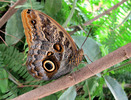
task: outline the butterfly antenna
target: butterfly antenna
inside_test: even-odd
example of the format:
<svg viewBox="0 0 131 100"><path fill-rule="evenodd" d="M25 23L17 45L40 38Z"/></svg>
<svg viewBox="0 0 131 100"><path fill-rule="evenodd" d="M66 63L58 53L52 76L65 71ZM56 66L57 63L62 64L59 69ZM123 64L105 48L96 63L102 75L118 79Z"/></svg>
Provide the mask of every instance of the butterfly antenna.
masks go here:
<svg viewBox="0 0 131 100"><path fill-rule="evenodd" d="M92 27L89 31L88 36L87 34L86 38L82 44L81 47L82 49L82 47L86 41L90 34L92 30ZM82 29L85 33L87 32ZM80 26L80 28L81 28L81 27Z"/></svg>

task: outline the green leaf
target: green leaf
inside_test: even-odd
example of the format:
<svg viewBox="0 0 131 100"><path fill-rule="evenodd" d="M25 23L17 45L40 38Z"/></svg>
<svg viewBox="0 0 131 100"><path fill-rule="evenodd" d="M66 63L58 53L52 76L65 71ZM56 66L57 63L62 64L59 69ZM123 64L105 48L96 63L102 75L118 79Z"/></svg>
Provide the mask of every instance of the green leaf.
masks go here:
<svg viewBox="0 0 131 100"><path fill-rule="evenodd" d="M1 68L0 69L0 90L3 94L4 93L7 91L8 87L8 75L5 69Z"/></svg>
<svg viewBox="0 0 131 100"><path fill-rule="evenodd" d="M98 77L95 77L87 79L83 87L83 89L85 92L83 96L84 97L88 96L90 92L91 96L92 95L96 89L97 85L98 87L98 82L97 81Z"/></svg>
<svg viewBox="0 0 131 100"><path fill-rule="evenodd" d="M6 27L6 32L7 34L5 36L5 40L8 45L12 45L18 42L24 35L23 30L24 30L23 27L21 19L21 10L18 10L8 21Z"/></svg>
<svg viewBox="0 0 131 100"><path fill-rule="evenodd" d="M128 99L125 92L124 91L121 87L119 83L115 80L109 76L105 76L104 78L106 83L108 87L112 93L115 99L116 100L128 100Z"/></svg>
<svg viewBox="0 0 131 100"><path fill-rule="evenodd" d="M62 94L58 100L75 100L76 96L77 95L75 86L71 86L73 87L70 87Z"/></svg>
<svg viewBox="0 0 131 100"><path fill-rule="evenodd" d="M40 10L44 8L43 4L40 4L42 3L35 1L37 0L27 0L26 4L25 2L24 5L19 5L14 8L21 8L22 7L24 9L31 9Z"/></svg>
<svg viewBox="0 0 131 100"><path fill-rule="evenodd" d="M82 48L83 48L84 54L85 54L93 61L97 60L97 59L101 58L101 53L99 47L99 46L96 41L91 38L88 37L87 41L85 43ZM75 42L78 46L80 48L86 37L80 36L72 36L72 37L75 41ZM87 61L90 63L91 61L85 56Z"/></svg>
<svg viewBox="0 0 131 100"><path fill-rule="evenodd" d="M57 100L57 96L53 94L51 95L50 95L39 100Z"/></svg>
<svg viewBox="0 0 131 100"><path fill-rule="evenodd" d="M62 0L46 0L45 5L45 9L46 13L50 14L48 15L53 15L57 13L61 8L62 4Z"/></svg>

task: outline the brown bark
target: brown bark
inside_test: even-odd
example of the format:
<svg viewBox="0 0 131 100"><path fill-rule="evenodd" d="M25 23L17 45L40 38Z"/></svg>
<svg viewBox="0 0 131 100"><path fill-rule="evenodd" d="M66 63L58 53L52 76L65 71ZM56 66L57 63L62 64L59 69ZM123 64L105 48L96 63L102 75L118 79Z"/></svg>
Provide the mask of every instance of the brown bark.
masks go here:
<svg viewBox="0 0 131 100"><path fill-rule="evenodd" d="M25 4L24 3L28 0L18 0L13 6L9 8L9 10L3 15L5 16L2 16L1 20L0 18L0 29L7 21L17 10L15 7L19 5Z"/></svg>
<svg viewBox="0 0 131 100"><path fill-rule="evenodd" d="M35 89L22 95L15 98L12 100L34 100L39 99L54 93L67 88L74 85L79 83L98 73L99 73L104 70L111 67L112 66L116 64L121 62L122 61L130 58L131 56L131 43L130 43L126 45L109 54L98 60L97 60L94 62L81 69L80 70L73 73L65 76L50 83L40 87L40 88Z"/></svg>

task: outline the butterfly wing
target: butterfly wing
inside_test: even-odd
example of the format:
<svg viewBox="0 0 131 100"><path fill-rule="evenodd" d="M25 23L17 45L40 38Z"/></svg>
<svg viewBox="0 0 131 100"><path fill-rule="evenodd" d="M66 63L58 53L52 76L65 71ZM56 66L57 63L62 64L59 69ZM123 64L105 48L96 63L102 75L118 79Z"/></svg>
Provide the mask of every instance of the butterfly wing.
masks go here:
<svg viewBox="0 0 131 100"><path fill-rule="evenodd" d="M27 68L33 77L46 80L54 79L59 77L62 75L66 74L72 70L72 66L71 59L75 54L77 50L77 48L74 42L70 36L65 30L62 26L60 26L57 22L47 15L41 12L31 9L26 9L22 11L22 18L23 26L25 30L25 33L27 41L29 48L29 50L27 58Z"/></svg>

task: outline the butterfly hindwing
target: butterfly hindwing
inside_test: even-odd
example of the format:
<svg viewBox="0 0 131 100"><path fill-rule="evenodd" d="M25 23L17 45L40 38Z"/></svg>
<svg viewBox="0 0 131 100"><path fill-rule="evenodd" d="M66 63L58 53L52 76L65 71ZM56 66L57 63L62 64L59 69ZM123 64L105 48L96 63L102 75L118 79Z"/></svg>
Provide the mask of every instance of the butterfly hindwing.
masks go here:
<svg viewBox="0 0 131 100"><path fill-rule="evenodd" d="M66 74L71 71L73 66L72 62L72 59L76 59L74 58L77 52L77 48L73 40L69 34L65 31L65 29L49 16L39 11L31 9L26 9L22 11L22 18L23 26L25 30L25 33L27 41L29 48L29 50L27 58L27 68L31 75L35 77L35 78L47 80L54 79Z"/></svg>

